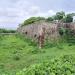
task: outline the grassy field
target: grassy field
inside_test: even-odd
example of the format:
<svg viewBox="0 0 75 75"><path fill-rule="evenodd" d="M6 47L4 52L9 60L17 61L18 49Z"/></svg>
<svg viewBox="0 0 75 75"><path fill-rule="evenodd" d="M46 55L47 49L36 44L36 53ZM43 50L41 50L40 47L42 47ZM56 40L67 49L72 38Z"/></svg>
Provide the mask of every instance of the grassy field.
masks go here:
<svg viewBox="0 0 75 75"><path fill-rule="evenodd" d="M70 45L66 43L63 44L61 43L55 46L49 45L47 45L49 46L42 49L38 49L38 47L34 43L27 39L24 39L16 35L0 35L0 75L4 74L4 73L8 75L15 75L15 73L21 71L23 68L28 67L31 65L44 62L44 61L48 61L53 58L58 58L64 55L75 55L75 45Z"/></svg>

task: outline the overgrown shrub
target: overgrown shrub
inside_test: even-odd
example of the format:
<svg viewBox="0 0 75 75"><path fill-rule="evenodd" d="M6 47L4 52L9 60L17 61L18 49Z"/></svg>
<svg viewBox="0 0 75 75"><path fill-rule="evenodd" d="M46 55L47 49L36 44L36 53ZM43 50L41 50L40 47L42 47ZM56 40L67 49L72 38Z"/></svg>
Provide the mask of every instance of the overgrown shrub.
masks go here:
<svg viewBox="0 0 75 75"><path fill-rule="evenodd" d="M16 61L20 60L20 56L17 54L13 56L13 59Z"/></svg>
<svg viewBox="0 0 75 75"><path fill-rule="evenodd" d="M66 30L64 30L66 29L62 27L59 29L59 33L62 37L64 35Z"/></svg>
<svg viewBox="0 0 75 75"><path fill-rule="evenodd" d="M30 24L37 22L41 20L45 20L45 18L43 17L30 17L30 18L24 21L25 22L20 25L22 26Z"/></svg>
<svg viewBox="0 0 75 75"><path fill-rule="evenodd" d="M48 22L52 22L54 20L53 17L48 17L46 21Z"/></svg>
<svg viewBox="0 0 75 75"><path fill-rule="evenodd" d="M61 37L62 41L64 39L66 42L72 44L70 45L75 44L75 31L67 28L63 28L63 27L59 29L59 33Z"/></svg>
<svg viewBox="0 0 75 75"><path fill-rule="evenodd" d="M28 68L23 69L23 70L18 73L15 74L18 75L74 75L75 73L75 58L71 55L65 55L57 59L50 59L50 61L48 62L44 62L39 64L33 65Z"/></svg>
<svg viewBox="0 0 75 75"><path fill-rule="evenodd" d="M75 34L73 30L71 30L67 29L66 32L66 39L67 43L74 44L75 44Z"/></svg>

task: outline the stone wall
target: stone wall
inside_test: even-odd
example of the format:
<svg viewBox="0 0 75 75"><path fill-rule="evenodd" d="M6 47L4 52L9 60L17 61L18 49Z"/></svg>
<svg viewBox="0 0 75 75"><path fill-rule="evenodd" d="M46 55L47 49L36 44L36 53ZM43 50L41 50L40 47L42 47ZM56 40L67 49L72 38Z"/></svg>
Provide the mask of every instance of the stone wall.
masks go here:
<svg viewBox="0 0 75 75"><path fill-rule="evenodd" d="M59 32L59 28L64 27L64 28L68 28L72 30L75 30L75 23L53 23L43 22L40 22L32 24L25 26L19 27L17 30L19 33L25 35L25 36L33 39L34 40L38 40L38 39L40 32L41 28L45 28L45 39L56 40L60 37Z"/></svg>

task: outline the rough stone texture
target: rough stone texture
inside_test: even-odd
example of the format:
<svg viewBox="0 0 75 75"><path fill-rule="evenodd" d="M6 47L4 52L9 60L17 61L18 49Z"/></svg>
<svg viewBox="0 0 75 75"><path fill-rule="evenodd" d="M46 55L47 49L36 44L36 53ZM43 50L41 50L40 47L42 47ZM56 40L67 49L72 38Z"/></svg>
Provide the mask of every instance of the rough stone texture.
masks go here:
<svg viewBox="0 0 75 75"><path fill-rule="evenodd" d="M64 28L68 28L75 31L75 23L56 23L42 22L39 22L25 26L19 27L17 30L19 33L24 35L30 38L32 38L32 39L37 41L40 34L40 32L41 28L45 28L45 39L56 40L58 39L60 35L59 34L59 28L64 27Z"/></svg>

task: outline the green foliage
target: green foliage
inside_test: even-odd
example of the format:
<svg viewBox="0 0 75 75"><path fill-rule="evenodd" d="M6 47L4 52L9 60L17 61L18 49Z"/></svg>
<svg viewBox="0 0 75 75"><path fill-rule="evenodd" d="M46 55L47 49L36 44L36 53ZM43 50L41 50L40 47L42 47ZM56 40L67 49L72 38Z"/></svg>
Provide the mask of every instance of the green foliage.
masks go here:
<svg viewBox="0 0 75 75"><path fill-rule="evenodd" d="M66 41L71 44L75 44L75 39L74 30L71 30L67 29L66 32Z"/></svg>
<svg viewBox="0 0 75 75"><path fill-rule="evenodd" d="M18 55L14 55L13 59L16 61L20 60L20 56L17 54Z"/></svg>
<svg viewBox="0 0 75 75"><path fill-rule="evenodd" d="M48 40L46 40L45 43L44 48L48 49L46 48L52 48L56 46L56 43L52 42Z"/></svg>
<svg viewBox="0 0 75 75"><path fill-rule="evenodd" d="M71 44L75 44L75 37L74 33L75 35L74 30L71 30L67 28L63 28L63 27L59 29L59 33L61 37L61 40L65 40L65 42L69 43L71 46Z"/></svg>
<svg viewBox="0 0 75 75"><path fill-rule="evenodd" d="M51 22L55 20L61 21L67 23L69 23L73 21L73 17L75 14L75 13L66 14L65 16L65 12L61 11L59 13L58 11L55 15L51 16L46 19L45 17L31 17L23 22L21 25L22 26L28 25L33 23L38 22L42 20L49 22Z"/></svg>
<svg viewBox="0 0 75 75"><path fill-rule="evenodd" d="M0 35L0 41L4 38L2 37L4 36Z"/></svg>
<svg viewBox="0 0 75 75"><path fill-rule="evenodd" d="M48 17L47 20L49 22L53 21L54 20L53 17Z"/></svg>
<svg viewBox="0 0 75 75"><path fill-rule="evenodd" d="M15 30L10 30L4 29L0 29L0 33L15 33L17 31Z"/></svg>
<svg viewBox="0 0 75 75"><path fill-rule="evenodd" d="M64 22L67 23L73 22L73 16L71 14L67 14L63 19Z"/></svg>
<svg viewBox="0 0 75 75"><path fill-rule="evenodd" d="M25 20L23 24L22 25L22 26L25 25L31 24L41 20L45 20L45 18L43 17L30 17L29 19Z"/></svg>
<svg viewBox="0 0 75 75"><path fill-rule="evenodd" d="M70 65L74 63L75 59L74 61L72 60L71 59L70 55L72 54L75 58L75 45L71 45L67 43L63 43L63 44L58 43L58 45L55 44L56 43L55 40L53 45L53 43L49 42L51 43L47 42L47 44L45 44L45 48L41 49L38 49L34 43L33 44L33 40L31 43L31 40L20 36L21 35L0 35L1 38L0 43L0 74L3 75L3 74L8 75L16 75L16 74L17 73L17 75L30 75L28 74L33 75L35 75L36 72L36 75L44 74L50 72L51 74L55 74L56 72L60 74L57 75L63 75L59 73L61 73L65 70L63 69L66 69L66 65L68 64L67 61L69 62L71 61L71 64ZM74 69L73 65L68 72L67 70L65 73L67 73L69 75L72 69ZM63 66L64 67L60 68L61 71L59 71L59 69L58 70L57 66L59 67ZM68 55L69 56L65 56L64 58L60 57L64 55ZM54 61L54 64L52 64L52 61ZM65 57L67 59L64 59ZM46 63L43 62L47 61L46 62ZM74 59L73 56L72 58ZM70 61L68 61L69 59ZM68 67L70 67L69 65ZM17 72L19 72L18 74ZM35 64L37 65L34 65ZM47 65L48 64L50 65ZM57 64L59 65L56 65Z"/></svg>
<svg viewBox="0 0 75 75"><path fill-rule="evenodd" d="M61 11L62 12L57 12L55 16L54 17L55 20L62 20L65 15L65 12Z"/></svg>
<svg viewBox="0 0 75 75"><path fill-rule="evenodd" d="M21 71L15 75L74 75L75 73L75 65L74 67L75 62L75 58L71 55L65 55L63 56L58 59L50 59L50 61L49 62L45 62L31 66L30 67L26 69L26 68Z"/></svg>
<svg viewBox="0 0 75 75"><path fill-rule="evenodd" d="M62 26L59 30L59 33L62 37L65 33L66 31Z"/></svg>

